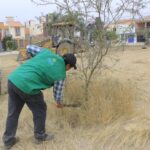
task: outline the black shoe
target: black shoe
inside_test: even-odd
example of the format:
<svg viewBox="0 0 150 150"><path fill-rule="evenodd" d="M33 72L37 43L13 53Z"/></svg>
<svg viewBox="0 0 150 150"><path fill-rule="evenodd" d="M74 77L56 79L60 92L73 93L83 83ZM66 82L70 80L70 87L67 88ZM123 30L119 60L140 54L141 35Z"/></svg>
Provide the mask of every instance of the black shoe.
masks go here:
<svg viewBox="0 0 150 150"><path fill-rule="evenodd" d="M15 138L13 138L11 142L8 144L4 144L4 149L6 150L10 150L12 146L14 146L18 141L19 143L19 138L17 137Z"/></svg>
<svg viewBox="0 0 150 150"><path fill-rule="evenodd" d="M45 141L49 141L54 139L54 135L52 134L44 134L46 135L42 138L35 138L35 142L36 144L40 144Z"/></svg>

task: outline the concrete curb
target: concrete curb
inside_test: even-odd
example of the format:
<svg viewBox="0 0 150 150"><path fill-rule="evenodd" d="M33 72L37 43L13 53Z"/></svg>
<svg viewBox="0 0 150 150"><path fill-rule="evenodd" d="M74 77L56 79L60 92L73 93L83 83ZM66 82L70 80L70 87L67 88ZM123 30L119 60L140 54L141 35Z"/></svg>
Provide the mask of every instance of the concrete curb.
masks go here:
<svg viewBox="0 0 150 150"><path fill-rule="evenodd" d="M19 54L19 51L11 51L9 52L1 52L0 55L1 56L14 54Z"/></svg>

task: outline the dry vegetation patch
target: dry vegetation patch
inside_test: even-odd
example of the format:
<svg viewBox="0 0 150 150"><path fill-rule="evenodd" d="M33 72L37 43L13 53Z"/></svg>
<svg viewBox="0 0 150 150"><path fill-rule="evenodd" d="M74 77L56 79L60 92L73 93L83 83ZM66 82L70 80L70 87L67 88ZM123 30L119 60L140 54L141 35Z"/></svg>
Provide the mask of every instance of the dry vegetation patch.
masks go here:
<svg viewBox="0 0 150 150"><path fill-rule="evenodd" d="M129 83L122 83L116 79L107 78L98 81L93 82L90 87L90 97L88 101L85 101L84 88L83 82L80 80L76 80L68 81L70 82L66 85L65 92L65 103L80 104L81 104L81 106L76 108L64 108L63 112L61 117L64 117L63 120L65 119L69 124L75 125L82 124L87 125L102 124L109 123L115 119L121 116L129 116L133 113L134 109L135 93L133 89Z"/></svg>
<svg viewBox="0 0 150 150"><path fill-rule="evenodd" d="M121 72L110 72L106 71L93 81L91 83L89 93L89 100L85 102L84 87L83 80L73 75L69 77L65 85L64 102L66 105L75 104L80 107L65 107L62 109L57 109L54 104L54 100L52 94L52 89L44 91L45 98L48 108L47 113L46 130L55 134L55 139L50 142L46 142L41 145L35 145L33 142L33 129L32 114L25 106L20 117L17 135L22 139L17 145L12 148L12 150L42 150L40 149L47 150L51 149L54 150L136 150L149 150L150 148L149 142L150 136L150 120L148 108L150 104L149 99L149 93L144 93L139 89L145 88L148 92L150 88L148 79L149 73L149 64L148 60L150 53L146 50L141 52L134 50L134 52L130 51L126 51L120 55L118 50L117 55L122 56L114 68ZM7 93L0 96L0 136L3 134L7 112ZM4 58L0 59L0 66L6 75L14 68L10 66L18 65L15 61L16 58L13 54L12 59L9 55L6 59L10 61L6 67L10 67L8 71L5 68ZM142 64L139 71L138 66L131 65L131 63ZM2 80L5 88L4 91L6 91L6 77ZM136 79L145 73L142 79L146 79L145 81ZM0 149L2 149L2 141L0 144ZM137 58L132 56L137 56Z"/></svg>

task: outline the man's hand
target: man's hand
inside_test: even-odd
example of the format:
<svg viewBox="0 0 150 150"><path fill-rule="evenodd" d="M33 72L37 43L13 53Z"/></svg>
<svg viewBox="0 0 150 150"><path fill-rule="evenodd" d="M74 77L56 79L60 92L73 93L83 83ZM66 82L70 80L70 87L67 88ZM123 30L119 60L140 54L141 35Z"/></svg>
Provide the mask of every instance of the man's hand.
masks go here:
<svg viewBox="0 0 150 150"><path fill-rule="evenodd" d="M59 102L57 102L56 105L57 108L63 108L63 104L62 104Z"/></svg>

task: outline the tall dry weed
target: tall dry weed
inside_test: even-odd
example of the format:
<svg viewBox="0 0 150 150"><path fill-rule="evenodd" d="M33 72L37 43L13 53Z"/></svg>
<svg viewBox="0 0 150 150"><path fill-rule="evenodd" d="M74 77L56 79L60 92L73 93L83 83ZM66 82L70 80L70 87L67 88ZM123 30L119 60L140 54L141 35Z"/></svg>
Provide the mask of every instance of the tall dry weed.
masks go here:
<svg viewBox="0 0 150 150"><path fill-rule="evenodd" d="M53 117L64 122L66 122L72 126L75 127L79 125L84 125L105 124L109 123L114 120L121 116L128 116L132 114L133 112L133 106L135 95L133 89L129 83L123 83L117 79L115 79L105 78L105 79L94 82L92 82L89 91L90 91L89 96L89 100L85 102L84 87L83 83L81 79L72 80L68 81L65 88L64 101L65 104L80 104L80 107L66 107L61 110L54 110L53 113Z"/></svg>

